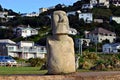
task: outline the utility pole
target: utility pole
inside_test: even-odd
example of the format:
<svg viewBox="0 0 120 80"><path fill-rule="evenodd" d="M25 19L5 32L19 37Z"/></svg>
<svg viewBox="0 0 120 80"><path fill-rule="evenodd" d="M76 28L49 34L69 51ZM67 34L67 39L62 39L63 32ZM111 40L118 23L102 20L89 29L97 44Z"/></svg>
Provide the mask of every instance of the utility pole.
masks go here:
<svg viewBox="0 0 120 80"><path fill-rule="evenodd" d="M97 46L98 46L96 41L95 45L96 43L96 54L97 52Z"/></svg>
<svg viewBox="0 0 120 80"><path fill-rule="evenodd" d="M83 40L79 39L79 53L82 57L82 41Z"/></svg>

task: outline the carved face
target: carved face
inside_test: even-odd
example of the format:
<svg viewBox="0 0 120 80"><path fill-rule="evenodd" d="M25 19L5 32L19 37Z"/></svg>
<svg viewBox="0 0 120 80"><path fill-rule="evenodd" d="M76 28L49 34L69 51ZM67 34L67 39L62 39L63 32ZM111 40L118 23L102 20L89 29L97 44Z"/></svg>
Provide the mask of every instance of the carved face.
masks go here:
<svg viewBox="0 0 120 80"><path fill-rule="evenodd" d="M68 34L69 28L69 24L67 16L65 12L63 11L56 11L53 13L52 20L52 30L53 34Z"/></svg>

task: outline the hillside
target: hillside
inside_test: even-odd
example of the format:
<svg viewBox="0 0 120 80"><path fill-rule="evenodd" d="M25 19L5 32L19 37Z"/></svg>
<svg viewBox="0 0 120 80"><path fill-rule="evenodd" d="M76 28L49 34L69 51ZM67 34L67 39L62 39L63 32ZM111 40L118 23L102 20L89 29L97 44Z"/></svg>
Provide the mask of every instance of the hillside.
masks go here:
<svg viewBox="0 0 120 80"><path fill-rule="evenodd" d="M14 41L12 34L12 29L21 24L26 25L30 24L29 25L34 28L38 28L38 27L42 29L38 32L41 33L44 28L44 32L48 32L48 29L50 32L51 20L47 15L53 14L52 13L53 11L58 10L63 10L67 12L75 11L75 12L79 10L83 13L93 13L93 17L95 20L95 18L99 19L103 19L103 23L91 22L93 23L86 23L81 19L79 19L79 15L77 12L76 15L68 15L70 27L75 28L78 32L80 34L76 36L83 37L84 37L84 31L87 30L92 30L96 27L102 27L108 30L112 31L116 33L119 38L120 34L120 24L119 24L114 21L110 21L110 17L113 16L120 16L120 7L117 7L111 4L109 8L103 7L94 7L93 9L89 9L85 10L81 9L82 5L82 4L87 3L88 3L87 1L81 2L82 1L78 1L73 4L74 5L62 7L62 5L61 4L57 4L54 9L50 9L47 11L43 13L42 13L37 17L22 17L17 13L16 13L11 10L4 9L4 11L6 11L10 14L8 15L13 15L13 14L17 16L13 18L8 21L3 23L4 22L0 22L0 26L8 26L10 28L8 32L8 33L5 34L1 28L0 34L1 33L6 35L1 35L0 38L12 38ZM41 36L41 39L45 37L41 35L40 36L33 37L31 37L35 39L28 38L28 40L40 41L36 37L40 37ZM0 11L3 11L3 9L1 5L0 7Z"/></svg>

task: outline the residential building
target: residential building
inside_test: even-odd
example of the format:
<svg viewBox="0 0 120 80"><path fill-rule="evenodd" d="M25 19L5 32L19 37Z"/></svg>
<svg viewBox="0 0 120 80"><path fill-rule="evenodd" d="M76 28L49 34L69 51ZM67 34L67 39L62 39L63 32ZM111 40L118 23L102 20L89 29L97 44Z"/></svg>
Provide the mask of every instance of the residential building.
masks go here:
<svg viewBox="0 0 120 80"><path fill-rule="evenodd" d="M95 5L100 6L107 6L105 7L109 8L110 3L109 5L109 0L90 0L90 4L94 5L92 6L97 6Z"/></svg>
<svg viewBox="0 0 120 80"><path fill-rule="evenodd" d="M98 0L99 5L102 6L107 6L105 7L109 8L109 0Z"/></svg>
<svg viewBox="0 0 120 80"><path fill-rule="evenodd" d="M114 16L113 16L109 19L112 20L113 20L119 24L120 24L120 17Z"/></svg>
<svg viewBox="0 0 120 80"><path fill-rule="evenodd" d="M70 15L76 15L76 11L70 11L72 12L67 12L67 16Z"/></svg>
<svg viewBox="0 0 120 80"><path fill-rule="evenodd" d="M83 4L82 7L82 9L92 9L93 7L93 5L91 4Z"/></svg>
<svg viewBox="0 0 120 80"><path fill-rule="evenodd" d="M19 25L18 27L14 29L14 34L18 37L25 37L23 38L28 37L33 35L37 35L38 34L38 30L35 29L30 27L29 24L27 27L23 25Z"/></svg>
<svg viewBox="0 0 120 80"><path fill-rule="evenodd" d="M104 29L100 27L99 28L95 28L95 30L88 32L90 31L86 31L85 33L85 37L89 39L93 42L98 43L100 43L104 40L109 40L111 44L113 41L114 43L114 41L116 38L116 34L115 33L108 30Z"/></svg>
<svg viewBox="0 0 120 80"><path fill-rule="evenodd" d="M39 11L39 13L44 13L42 12L48 11L48 8L40 8Z"/></svg>
<svg viewBox="0 0 120 80"><path fill-rule="evenodd" d="M111 44L104 44L102 47L102 51L105 53L118 53L120 50L120 43L111 43L113 44L109 43Z"/></svg>
<svg viewBox="0 0 120 80"><path fill-rule="evenodd" d="M110 0L110 4L111 3L116 6L120 6L120 0Z"/></svg>
<svg viewBox="0 0 120 80"><path fill-rule="evenodd" d="M8 12L0 12L0 19L1 17L0 21L3 22L7 22L8 20L7 15L8 17Z"/></svg>
<svg viewBox="0 0 120 80"><path fill-rule="evenodd" d="M70 27L69 32L68 34L72 35L76 35L77 34L77 30L73 28L71 28Z"/></svg>
<svg viewBox="0 0 120 80"><path fill-rule="evenodd" d="M0 29L9 29L9 27L4 26L0 26Z"/></svg>
<svg viewBox="0 0 120 80"><path fill-rule="evenodd" d="M90 40L91 39L80 38L76 38L75 41L75 47L77 47L77 48L84 44L86 44L86 46L89 46Z"/></svg>
<svg viewBox="0 0 120 80"><path fill-rule="evenodd" d="M93 14L91 13L80 13L79 15L79 19L83 19L85 23L91 23L93 20Z"/></svg>
<svg viewBox="0 0 120 80"><path fill-rule="evenodd" d="M0 18L6 18L8 16L8 12L0 12Z"/></svg>
<svg viewBox="0 0 120 80"><path fill-rule="evenodd" d="M45 46L41 46L37 45L32 41L22 41L18 43L16 43L10 40L0 40L0 55L4 55L8 56L17 57L24 59L35 58L45 58L45 54L47 53Z"/></svg>
<svg viewBox="0 0 120 80"><path fill-rule="evenodd" d="M33 12L31 13L24 13L20 15L23 17L32 17L39 16L39 13Z"/></svg>
<svg viewBox="0 0 120 80"><path fill-rule="evenodd" d="M94 22L99 23L103 23L104 22L103 19L94 19Z"/></svg>
<svg viewBox="0 0 120 80"><path fill-rule="evenodd" d="M94 6L96 6L98 3L98 1L96 0L90 0L90 4Z"/></svg>

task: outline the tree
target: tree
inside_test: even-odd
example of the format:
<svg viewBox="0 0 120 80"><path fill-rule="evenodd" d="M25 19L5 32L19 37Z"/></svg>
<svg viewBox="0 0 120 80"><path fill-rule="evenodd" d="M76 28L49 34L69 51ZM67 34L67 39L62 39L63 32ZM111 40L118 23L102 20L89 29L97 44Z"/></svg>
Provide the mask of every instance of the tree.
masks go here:
<svg viewBox="0 0 120 80"><path fill-rule="evenodd" d="M110 43L111 42L107 39L106 39L102 41L102 44Z"/></svg>
<svg viewBox="0 0 120 80"><path fill-rule="evenodd" d="M0 11L3 11L3 9L1 5L0 6Z"/></svg>
<svg viewBox="0 0 120 80"><path fill-rule="evenodd" d="M112 11L110 9L100 8L93 8L93 10L92 10L94 18L100 18L101 20L101 18L105 20L109 20L110 16L112 16Z"/></svg>

